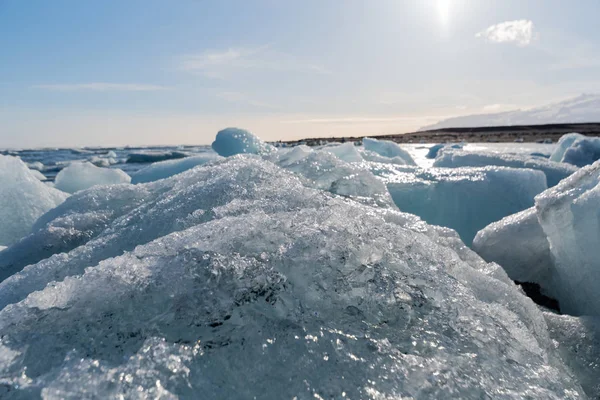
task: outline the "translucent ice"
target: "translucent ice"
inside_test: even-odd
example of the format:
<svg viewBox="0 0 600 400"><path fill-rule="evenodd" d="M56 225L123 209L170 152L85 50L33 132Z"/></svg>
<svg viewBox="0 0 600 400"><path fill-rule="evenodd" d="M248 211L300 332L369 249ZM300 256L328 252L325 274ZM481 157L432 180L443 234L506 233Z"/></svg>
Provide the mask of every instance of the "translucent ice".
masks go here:
<svg viewBox="0 0 600 400"><path fill-rule="evenodd" d="M514 168L528 168L542 171L546 176L548 187L555 186L558 182L571 174L578 169L574 167L566 164L551 161L541 158L528 155L485 152L472 152L452 150L444 150L436 159L434 163L434 167L472 167L492 165L509 167Z"/></svg>
<svg viewBox="0 0 600 400"><path fill-rule="evenodd" d="M107 217L107 228L83 245L25 268L0 284L0 298L14 297L0 312L1 390L13 397L184 398L277 398L483 398L487 397L576 399L585 394L555 354L542 313L512 284L494 278L477 267L486 264L471 253L470 262L444 243L444 232L399 211L365 205L305 185L309 181L260 158L238 156L204 165L166 179L147 184L119 186L146 192L139 206L117 218ZM93 204L82 197L71 204L77 211ZM82 196L101 190L97 188L75 195ZM67 206L57 215L70 215Z"/></svg>
<svg viewBox="0 0 600 400"><path fill-rule="evenodd" d="M565 363L576 376L590 399L600 399L600 317L577 317L544 313L550 334L555 343L556 349Z"/></svg>
<svg viewBox="0 0 600 400"><path fill-rule="evenodd" d="M460 144L437 144L431 147L430 147L428 152L425 158L434 159L437 157L440 150L447 149L461 149L464 147Z"/></svg>
<svg viewBox="0 0 600 400"><path fill-rule="evenodd" d="M556 186L545 191L535 197L535 217L530 210L526 213L514 216L486 228L478 233L474 248L488 260L500 263L507 271L511 277L530 280L538 284L545 290L546 294L558 300L562 312L573 315L600 315L600 293L597 289L597 284L600 280L600 217L598 205L600 201L600 160L592 165L582 168ZM548 257L548 248L552 256ZM543 234L536 225L541 227Z"/></svg>
<svg viewBox="0 0 600 400"><path fill-rule="evenodd" d="M477 232L492 222L532 206L534 201L534 196L546 189L546 179L544 174L535 170L498 167L466 168L434 168L426 170L419 169L409 170L400 168L380 166L373 171L383 178L394 201L400 210L418 215L429 223L449 227L456 230L465 243L470 245Z"/></svg>
<svg viewBox="0 0 600 400"><path fill-rule="evenodd" d="M494 261L501 265L512 279L516 281L538 283L546 291L550 289L549 284L553 266L548 240L538 221L535 207L528 209L493 223L478 232L473 242L473 249L483 258L488 261Z"/></svg>
<svg viewBox="0 0 600 400"><path fill-rule="evenodd" d="M74 162L59 172L55 180L55 187L58 189L68 193L74 193L98 185L107 185L123 183L128 183L132 180L126 173L119 169L100 168L88 162Z"/></svg>
<svg viewBox="0 0 600 400"><path fill-rule="evenodd" d="M69 195L49 187L40 181L28 167L18 158L0 155L0 245L6 246L16 243L19 239L27 234L38 217L59 204Z"/></svg>
<svg viewBox="0 0 600 400"><path fill-rule="evenodd" d="M399 158L403 160L405 165L416 165L412 157L407 151L403 149L397 144L391 141L381 140L370 138L363 138L362 142L363 146L366 150L374 152L384 157L391 158Z"/></svg>
<svg viewBox="0 0 600 400"><path fill-rule="evenodd" d="M276 151L274 147L264 142L253 134L246 130L237 128L227 128L218 132L215 140L212 144L212 148L220 155L226 157L238 154L250 153L251 154L267 154Z"/></svg>
<svg viewBox="0 0 600 400"><path fill-rule="evenodd" d="M551 161L560 162L562 161L565 153L568 148L577 140L586 138L587 137L578 133L570 133L564 135L560 138L554 151L551 155L550 158Z"/></svg>
<svg viewBox="0 0 600 400"><path fill-rule="evenodd" d="M536 197L536 208L539 221L548 239L555 264L554 293L561 305L561 310L569 314L580 315L600 315L600 292L597 287L600 279L600 217L598 204L600 204L600 160L592 165L583 168L561 183Z"/></svg>
<svg viewBox="0 0 600 400"><path fill-rule="evenodd" d="M334 155L341 160L347 162L361 162L364 160L353 143L349 142L343 144L332 146L325 147L322 151L333 154Z"/></svg>
<svg viewBox="0 0 600 400"><path fill-rule="evenodd" d="M169 177L180 173L199 165L216 160L221 157L213 153L208 153L177 160L171 160L154 163L138 171L131 176L131 181L133 184L150 182Z"/></svg>
<svg viewBox="0 0 600 400"><path fill-rule="evenodd" d="M600 158L600 138L596 137L586 137L588 138L576 140L566 151L561 161L580 167L591 164Z"/></svg>

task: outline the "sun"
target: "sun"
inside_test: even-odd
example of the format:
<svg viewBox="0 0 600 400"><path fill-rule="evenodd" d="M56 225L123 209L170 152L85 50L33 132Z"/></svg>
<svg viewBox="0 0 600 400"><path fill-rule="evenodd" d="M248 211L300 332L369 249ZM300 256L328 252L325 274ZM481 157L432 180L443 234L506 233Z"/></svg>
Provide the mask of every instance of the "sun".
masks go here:
<svg viewBox="0 0 600 400"><path fill-rule="evenodd" d="M452 0L436 0L437 2L436 6L437 8L438 16L442 25L446 25L448 23Z"/></svg>

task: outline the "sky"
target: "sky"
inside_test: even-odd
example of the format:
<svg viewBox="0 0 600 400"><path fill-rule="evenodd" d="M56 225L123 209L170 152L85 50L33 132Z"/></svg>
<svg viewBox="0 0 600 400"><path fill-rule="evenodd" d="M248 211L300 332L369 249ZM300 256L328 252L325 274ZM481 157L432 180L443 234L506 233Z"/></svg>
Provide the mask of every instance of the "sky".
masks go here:
<svg viewBox="0 0 600 400"><path fill-rule="evenodd" d="M319 0L115 0L91 1L67 0L0 0L0 147L196 144L210 144L218 130L230 126L249 129L265 140L284 140L304 137L370 135L409 132L448 117L537 106L586 93L600 92L600 0Z"/></svg>

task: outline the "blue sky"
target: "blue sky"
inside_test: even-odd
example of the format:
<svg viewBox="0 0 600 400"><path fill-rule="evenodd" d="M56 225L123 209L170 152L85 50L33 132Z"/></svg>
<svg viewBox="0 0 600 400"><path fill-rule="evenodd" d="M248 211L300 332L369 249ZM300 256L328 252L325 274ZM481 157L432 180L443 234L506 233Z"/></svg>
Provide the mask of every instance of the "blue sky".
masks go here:
<svg viewBox="0 0 600 400"><path fill-rule="evenodd" d="M500 0L302 0L214 0L118 0L90 1L64 0L43 1L0 0L0 147L210 143L218 129L229 126L248 128L267 140L320 136L380 134L412 131L445 117L536 106L585 93L600 92L600 2L596 0Z"/></svg>

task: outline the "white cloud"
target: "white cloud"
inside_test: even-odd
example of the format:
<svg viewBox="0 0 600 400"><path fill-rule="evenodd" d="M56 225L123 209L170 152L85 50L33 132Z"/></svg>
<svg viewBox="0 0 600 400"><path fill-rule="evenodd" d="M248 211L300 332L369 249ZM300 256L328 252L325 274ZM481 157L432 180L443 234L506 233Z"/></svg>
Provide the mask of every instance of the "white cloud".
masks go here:
<svg viewBox="0 0 600 400"><path fill-rule="evenodd" d="M514 43L519 46L526 46L530 44L535 37L534 30L534 23L530 20L516 20L514 21L508 21L493 25L482 31L476 34L476 37L483 38L491 42L500 43Z"/></svg>
<svg viewBox="0 0 600 400"><path fill-rule="evenodd" d="M231 48L224 50L208 50L198 54L191 54L181 57L178 63L178 69L188 72L198 73L211 78L225 78L237 71L253 69L259 70L291 71L324 74L330 73L326 69L321 66L301 61L290 55L273 51L267 46L263 46L256 48Z"/></svg>
<svg viewBox="0 0 600 400"><path fill-rule="evenodd" d="M483 112L499 112L509 110L513 110L518 107L517 106L512 104L503 104L497 103L499 104L489 104L482 107Z"/></svg>
<svg viewBox="0 0 600 400"><path fill-rule="evenodd" d="M33 87L31 88L55 91L96 91L100 92L111 91L158 91L168 89L164 86L145 84L130 84L98 82L94 82L92 83L64 84L43 84L30 86Z"/></svg>

